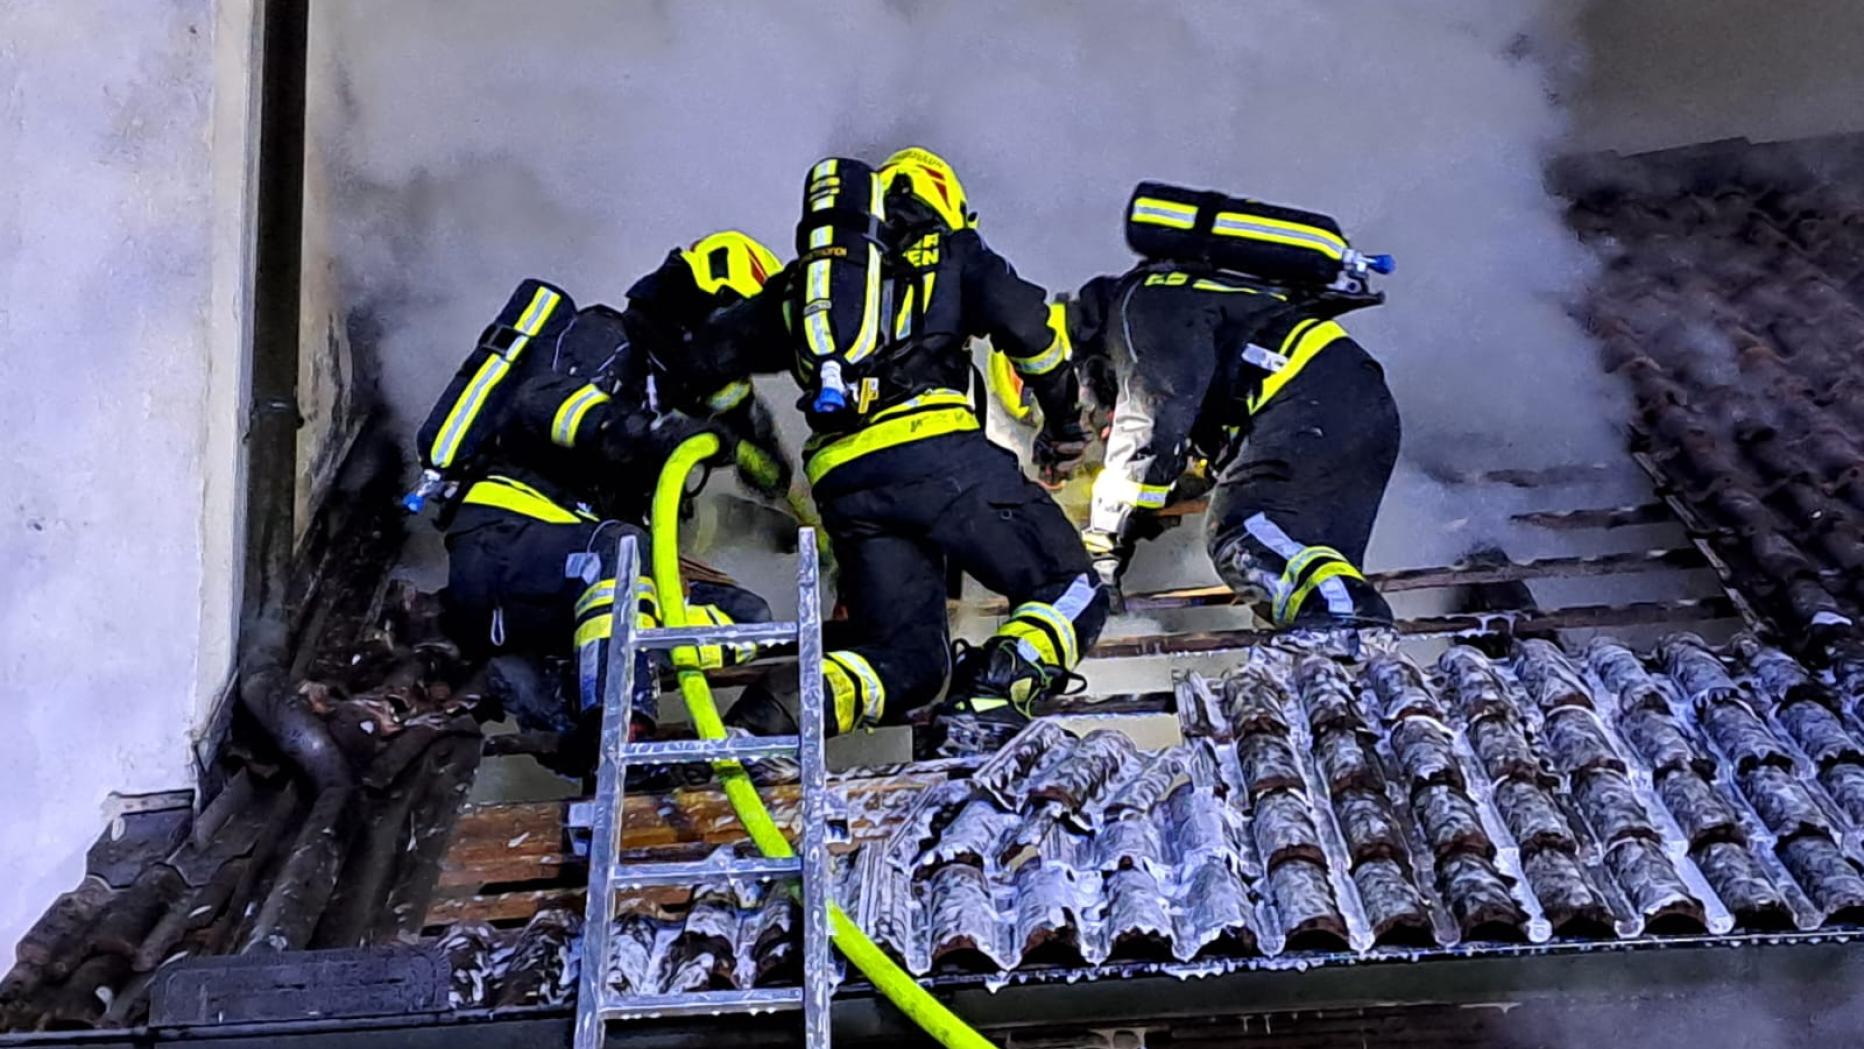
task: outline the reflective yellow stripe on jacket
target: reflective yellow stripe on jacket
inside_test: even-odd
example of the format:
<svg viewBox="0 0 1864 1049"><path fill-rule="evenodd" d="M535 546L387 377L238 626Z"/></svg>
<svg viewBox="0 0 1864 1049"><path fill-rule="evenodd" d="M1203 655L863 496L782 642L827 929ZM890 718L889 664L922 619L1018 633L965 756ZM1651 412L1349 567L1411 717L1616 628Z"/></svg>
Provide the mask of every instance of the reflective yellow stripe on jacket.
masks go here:
<svg viewBox="0 0 1864 1049"><path fill-rule="evenodd" d="M1072 357L1072 348L1066 324L1065 309L1060 303L1049 305L1048 324L1052 335L1051 340L1046 348L1027 358L1007 356L1016 373L1026 376L1038 376L1050 373Z"/></svg>
<svg viewBox="0 0 1864 1049"><path fill-rule="evenodd" d="M587 413L597 406L611 400L610 396L592 384L587 384L575 391L562 402L554 415L551 433L551 441L560 447L573 448L582 422Z"/></svg>
<svg viewBox="0 0 1864 1049"><path fill-rule="evenodd" d="M533 487L508 477L494 475L473 485L467 492L463 500L464 504L493 507L552 524L573 524L596 521L597 517L585 511L566 509L550 499Z"/></svg>
<svg viewBox="0 0 1864 1049"><path fill-rule="evenodd" d="M837 467L874 452L919 440L958 432L979 430L980 426L967 394L949 389L935 389L877 413L865 427L850 434L837 436L812 449L807 449L806 475L812 484Z"/></svg>
<svg viewBox="0 0 1864 1049"><path fill-rule="evenodd" d="M1249 399L1248 410L1252 414L1260 410L1274 395L1300 372L1318 353L1337 340L1348 337L1346 333L1337 323L1330 321L1306 320L1295 326L1281 344L1278 352L1290 362L1286 366L1271 374L1264 380L1260 389Z"/></svg>

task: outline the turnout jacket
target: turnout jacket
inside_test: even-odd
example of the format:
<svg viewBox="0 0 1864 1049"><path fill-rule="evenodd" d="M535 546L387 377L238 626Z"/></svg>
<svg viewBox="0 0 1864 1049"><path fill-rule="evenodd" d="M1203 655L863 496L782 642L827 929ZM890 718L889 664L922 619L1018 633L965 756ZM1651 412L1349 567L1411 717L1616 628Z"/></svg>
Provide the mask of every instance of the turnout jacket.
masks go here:
<svg viewBox="0 0 1864 1049"><path fill-rule="evenodd" d="M943 435L981 429L981 383L976 383L967 340L985 336L1007 354L1042 406L1047 419L1057 423L1079 421L1078 382L1070 366L1068 335L1046 304L1044 290L1022 277L971 228L925 234L904 252L915 292L892 320L893 336L858 382L848 410L831 415L809 415L813 435L805 447L806 473L817 484L830 472L877 451ZM717 389L755 374L789 371L807 388L814 376L797 321L801 307L803 268L793 263L774 276L759 295L718 313L696 341L693 383Z"/></svg>
<svg viewBox="0 0 1864 1049"><path fill-rule="evenodd" d="M611 519L636 523L644 519L655 475L674 435L693 431L692 421L657 414L646 401L643 373L632 356L629 318L607 306L581 309L554 345L540 348L553 354L552 368L535 370L513 391L510 411L487 456L483 476L465 490L452 525L457 531L488 519L488 513L505 511L560 525Z"/></svg>
<svg viewBox="0 0 1864 1049"><path fill-rule="evenodd" d="M1095 401L1114 410L1103 473L1095 482L1091 530L1125 538L1135 510L1160 510L1192 457L1208 461L1213 473L1237 454L1255 416L1274 404L1277 396L1320 353L1348 335L1333 319L1340 306L1230 273L1148 263L1122 275L1097 277L1084 286L1070 312L1068 329Z"/></svg>

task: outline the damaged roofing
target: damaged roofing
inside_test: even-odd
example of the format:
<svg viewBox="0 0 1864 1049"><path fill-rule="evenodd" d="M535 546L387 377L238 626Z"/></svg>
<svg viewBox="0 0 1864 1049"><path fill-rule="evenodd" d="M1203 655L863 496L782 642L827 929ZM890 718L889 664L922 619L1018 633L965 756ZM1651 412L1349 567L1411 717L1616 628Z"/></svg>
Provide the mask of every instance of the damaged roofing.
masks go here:
<svg viewBox="0 0 1864 1049"><path fill-rule="evenodd" d="M988 761L907 777L853 775L835 789L885 798L873 819L850 818L837 894L883 946L922 977L1009 980L1050 972L1105 977L1139 963L1187 972L1257 964L1301 965L1528 944L1555 948L1852 928L1864 914L1863 656L1845 627L1864 601L1858 367L1864 334L1864 198L1784 164L1677 179L1658 162L1577 199L1571 221L1609 259L1588 314L1608 366L1632 384L1641 447L1778 633L1713 647L1684 634L1639 652L1608 638L1570 649L1517 640L1499 660L1461 646L1418 664L1394 653L1350 663L1269 647L1252 648L1221 678L1176 681L1181 745L1146 753L1115 733L1072 736L1042 722ZM313 665L311 698L361 775L359 836L340 846L284 771L253 755L202 812L138 813L94 849L84 883L50 907L0 986L0 1028L124 1026L145 1020L153 987L185 962L234 952L406 942L447 961L453 1007L561 1005L571 999L580 962L580 869L556 806L541 810L549 841L507 833L448 849L482 743L445 685L423 597L395 591L386 633L353 622ZM607 965L611 984L633 994L794 983L794 907L785 895L741 884L629 900ZM461 858L490 870L548 869L552 891L512 895L491 924L470 915L499 877L452 869ZM710 826L646 843L648 853L715 842ZM682 802L660 811L669 824L692 815ZM449 878L476 894L447 899Z"/></svg>
<svg viewBox="0 0 1864 1049"><path fill-rule="evenodd" d="M1672 490L1698 515L1742 588L1755 596L1770 616L1794 631L1849 627L1864 601L1864 238L1864 138L1754 147L1733 141L1592 166L1567 178L1577 186L1569 221L1605 261L1586 318L1598 341L1603 365L1627 381L1635 397L1634 428Z"/></svg>
<svg viewBox="0 0 1864 1049"><path fill-rule="evenodd" d="M1262 959L1329 961L1516 944L1574 945L1848 927L1864 916L1859 832L1864 813L1864 727L1857 722L1860 680L1822 680L1782 652L1744 636L1722 650L1680 634L1642 656L1607 638L1570 653L1546 641L1523 641L1502 661L1458 645L1426 667L1396 653L1353 664L1261 646L1218 682L1186 675L1176 689L1183 744L1150 753L1106 729L1077 737L1041 720L971 773L928 788L890 834L861 840L845 854L838 897L870 934L915 974L1020 974L1061 967L1091 978L1133 961L1201 965ZM640 994L776 985L794 978L793 957L776 943L795 918L787 899L718 889L684 905L628 904L609 973L612 986Z"/></svg>

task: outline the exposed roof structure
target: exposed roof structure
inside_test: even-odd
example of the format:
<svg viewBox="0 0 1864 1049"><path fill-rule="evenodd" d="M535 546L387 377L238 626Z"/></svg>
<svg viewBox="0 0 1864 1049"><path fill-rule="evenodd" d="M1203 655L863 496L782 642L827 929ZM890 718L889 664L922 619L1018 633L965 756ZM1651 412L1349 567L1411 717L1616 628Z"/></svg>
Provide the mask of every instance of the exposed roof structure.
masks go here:
<svg viewBox="0 0 1864 1049"><path fill-rule="evenodd" d="M1395 654L1356 664L1262 646L1219 683L1187 676L1176 691L1184 744L1148 754L1114 731L1076 737L1040 721L983 764L916 791L911 811L888 831L856 839L838 895L867 930L917 975L1071 969L1083 977L1123 972L1127 963L1198 963L1403 956L1507 944L1573 945L1832 928L1864 919L1858 832L1864 815L1864 754L1854 695L1810 674L1784 653L1744 638L1722 653L1680 634L1646 660L1605 639L1572 656L1545 641L1523 641L1507 661L1455 646L1427 669ZM643 900L624 916L621 952L609 961L613 983L638 993L772 985L795 977L775 935L793 920L787 899L719 890L669 905Z"/></svg>
<svg viewBox="0 0 1864 1049"><path fill-rule="evenodd" d="M323 717L356 773L356 788L313 795L286 770L251 755L197 815L184 806L126 814L91 848L83 884L58 899L19 944L17 965L0 984L0 1020L14 1027L120 1026L142 1019L152 983L164 968L188 957L383 943L418 933L438 879L440 862L484 747L478 725L444 684L449 648L416 643L431 634L431 599L401 588L387 603L386 629L334 630L338 642L317 667L318 683L306 686L309 706Z"/></svg>
<svg viewBox="0 0 1864 1049"><path fill-rule="evenodd" d="M1864 327L1864 197L1855 178L1833 178L1833 166L1857 174L1861 143L1849 139L1765 147L1730 142L1585 168L1575 182L1574 227L1607 261L1589 310L1604 366L1624 377L1636 394L1636 430L1669 484L1699 515L1742 585L1777 619L1796 628L1848 626L1864 601Z"/></svg>
<svg viewBox="0 0 1864 1049"><path fill-rule="evenodd" d="M1864 372L1864 197L1826 184L1791 155L1747 148L1627 162L1575 189L1574 225L1608 260L1587 319L1636 395L1638 452L1737 594L1542 610L1497 625L1473 609L1406 621L1407 648L1351 660L1286 648L1237 630L1104 642L1100 655L1233 651L1222 674L1177 673L1172 690L1082 708L1175 714L1180 742L1147 752L1119 733L1036 724L993 757L840 774L839 900L912 973L945 989L1049 985L1136 975L1215 975L1373 967L1387 962L1642 952L1674 944L1807 944L1849 939L1864 918L1864 657L1851 621L1864 607ZM411 978L404 1010L563 1010L576 986L584 863L567 802L465 804L481 756L538 746L539 740L484 739L455 693L462 671L434 630L431 597L381 583L391 542L367 529L347 583L320 594L305 694L357 773L353 793L312 797L265 752L233 753L206 807L127 813L92 851L85 881L49 908L0 986L0 1030L200 1023L253 960L430 961L436 987ZM756 884L640 892L625 904L608 979L635 995L784 985L797 979L794 904ZM628 856L696 859L739 838L723 797L705 786L629 796L621 846ZM1528 580L1703 569L1693 547L1386 572L1391 589L1516 585ZM1732 621L1746 611L1754 629L1722 645L1675 633L1654 646L1571 631ZM1662 505L1530 515L1549 527L1617 528L1669 520ZM1135 596L1142 612L1227 604L1230 594L1206 588ZM794 784L767 788L780 824L796 820Z"/></svg>

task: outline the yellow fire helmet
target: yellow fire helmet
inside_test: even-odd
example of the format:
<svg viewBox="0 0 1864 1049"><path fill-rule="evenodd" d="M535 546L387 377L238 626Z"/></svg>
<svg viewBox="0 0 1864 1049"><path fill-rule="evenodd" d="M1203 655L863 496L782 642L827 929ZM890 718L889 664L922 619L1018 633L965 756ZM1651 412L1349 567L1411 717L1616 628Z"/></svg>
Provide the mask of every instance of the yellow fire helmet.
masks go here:
<svg viewBox="0 0 1864 1049"><path fill-rule="evenodd" d="M963 187L951 166L940 155L921 147L909 147L898 151L888 158L878 172L884 186L892 187L900 175L906 177L915 196L932 208L953 231L976 225L976 215L967 211L967 200Z"/></svg>
<svg viewBox="0 0 1864 1049"><path fill-rule="evenodd" d="M736 230L726 230L709 234L681 252L701 290L714 297L728 288L744 298L754 296L781 266L777 256L755 238Z"/></svg>

